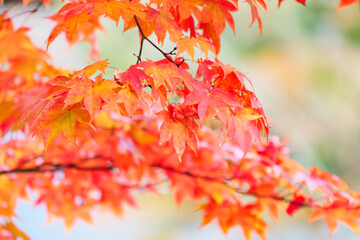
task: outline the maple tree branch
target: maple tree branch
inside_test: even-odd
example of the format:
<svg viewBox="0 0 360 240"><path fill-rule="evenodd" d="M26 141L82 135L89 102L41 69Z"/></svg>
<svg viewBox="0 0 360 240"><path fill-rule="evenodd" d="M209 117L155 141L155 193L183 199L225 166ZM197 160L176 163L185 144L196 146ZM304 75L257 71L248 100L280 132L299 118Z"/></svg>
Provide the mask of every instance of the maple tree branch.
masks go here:
<svg viewBox="0 0 360 240"><path fill-rule="evenodd" d="M307 207L312 208L315 207L308 203L299 202L286 198L286 196L267 195L263 195L259 193L244 191L230 185L228 182L231 179L220 179L208 176L198 175L188 171L183 171L170 167L159 164L153 164L149 167L158 168L170 172L183 175L190 177L194 179L201 179L207 181L216 182L221 183L230 187L239 194L251 196L258 198L268 198L276 200L281 201L302 207ZM66 169L72 169L80 171L111 171L116 169L110 160L106 166L82 167L78 164L71 163L69 164L62 164L44 163L40 165L34 167L28 168L17 168L10 170L6 170L0 171L0 175L14 174L31 173L40 173L62 171ZM80 161L84 161L96 158L99 158L99 156L94 156L96 157L80 159ZM139 189L145 189L148 185L142 186L134 186L132 187ZM30 160L30 161L37 158L33 157Z"/></svg>
<svg viewBox="0 0 360 240"><path fill-rule="evenodd" d="M28 16L30 16L37 12L42 5L42 4L41 0L36 6L34 9L26 11L16 14L17 15L12 16L12 18L15 18L25 14L29 14L27 13L31 14Z"/></svg>
<svg viewBox="0 0 360 240"><path fill-rule="evenodd" d="M82 167L76 164L70 163L72 164L59 164L47 163L43 163L43 164L30 168L17 168L10 170L6 170L0 171L0 175L3 175L17 173L37 173L50 172L61 171L67 169L73 169L81 171L107 171L116 169L111 165L107 166L83 167Z"/></svg>
<svg viewBox="0 0 360 240"><path fill-rule="evenodd" d="M165 52L155 44L149 39L146 37L144 33L136 16L134 14L134 19L139 30L141 37L141 43L139 53L137 57L137 63L141 62L141 55L143 47L143 43L145 39L148 42L156 49L169 61L174 64L178 67L184 62L184 60L179 63L177 63L171 58L167 55L173 55L175 50L176 50L176 47L171 51L168 53Z"/></svg>
<svg viewBox="0 0 360 240"><path fill-rule="evenodd" d="M141 27L140 26L140 25L136 16L134 14L134 19L136 23L139 30L141 36L140 47L139 52L137 56L137 58L138 58L136 63L139 64L137 63L141 62L141 57L144 41L146 38L146 37Z"/></svg>
<svg viewBox="0 0 360 240"><path fill-rule="evenodd" d="M136 64L137 64L142 61L141 58L142 51L143 47L144 39L141 35L141 39L139 52L137 56L137 60Z"/></svg>
<svg viewBox="0 0 360 240"><path fill-rule="evenodd" d="M160 164L151 164L150 167L163 169L164 170L175 173L188 176L193 178L195 179L197 178L209 181L215 181L217 182L221 180L213 177L198 175L194 175L196 174L187 171L183 171L176 169L172 167L165 166ZM227 181L227 179L224 180Z"/></svg>
<svg viewBox="0 0 360 240"><path fill-rule="evenodd" d="M223 184L233 189L236 193L244 195L251 196L257 198L266 198L284 202L295 205L301 207L314 208L316 207L306 202L301 202L291 199L285 198L291 194L280 195L282 196L274 195L265 195L260 193L254 192L244 191L233 186L228 182L232 179L230 178L221 179L202 175L198 175L188 171L183 171L172 167L166 166L159 164L153 164L148 167L161 169L165 171L174 173L190 177L196 180L199 179L207 181L216 182ZM72 163L68 164L62 164L44 163L40 165L34 167L28 168L17 168L10 170L6 170L0 171L0 175L12 174L19 173L40 173L49 172L62 171L66 169L72 169L80 171L111 171L117 169L112 163L112 161L107 161L105 166L81 167L81 163L77 164ZM142 186L132 185L127 186L132 187L139 189L144 189L150 187L147 185ZM96 158L100 158L102 156L94 156L96 157L89 158L79 159L80 162ZM30 161L37 158L33 157L30 160ZM22 166L23 164L19 165Z"/></svg>
<svg viewBox="0 0 360 240"><path fill-rule="evenodd" d="M183 171L170 167L158 164L152 164L154 165L150 165L150 167L160 168L164 170L169 171L173 173L184 175L191 177L195 179L199 179L221 183L230 187L239 194L246 195L258 198L269 198L275 200L293 204L294 205L298 205L296 206L302 207L315 208L310 203L300 202L291 199L287 199L286 196L266 195L264 195L259 193L244 191L232 186L227 182L232 179L227 179L221 180L213 177L197 175L187 171Z"/></svg>

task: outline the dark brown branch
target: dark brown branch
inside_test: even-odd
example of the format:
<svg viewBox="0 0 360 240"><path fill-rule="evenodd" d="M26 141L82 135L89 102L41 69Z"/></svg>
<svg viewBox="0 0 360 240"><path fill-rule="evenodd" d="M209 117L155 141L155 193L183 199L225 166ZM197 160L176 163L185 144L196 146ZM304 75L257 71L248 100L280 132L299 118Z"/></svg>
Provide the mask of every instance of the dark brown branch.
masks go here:
<svg viewBox="0 0 360 240"><path fill-rule="evenodd" d="M239 194L250 196L257 198L266 198L284 202L289 203L302 207L315 208L309 203L298 202L292 199L286 198L288 194L280 196L276 195L264 195L260 193L254 192L244 191L235 187L231 186L230 181L232 179L221 179L202 175L198 175L194 173L187 171L183 171L172 167L166 166L159 164L153 164L148 167L161 169L165 171L182 175L190 177L196 180L202 180L221 183L232 188ZM111 171L116 169L112 164L110 160L106 162L106 166L82 167L80 163L86 160L90 160L89 159L81 159L79 164L70 163L72 164L60 164L44 163L38 166L29 168L17 168L9 170L0 171L0 175L12 174L33 173L39 173L61 171L68 169L72 169L80 171ZM98 158L101 156L97 156L90 159ZM138 186L134 186L135 188L139 188ZM145 188L144 186L140 188Z"/></svg>
<svg viewBox="0 0 360 240"><path fill-rule="evenodd" d="M137 62L138 64L141 60L141 55L143 47L143 43L145 39L148 42L156 49L169 61L174 64L178 67L183 63L183 61L179 63L174 62L174 60L168 56L171 55L172 55L176 48L175 48L171 51L168 53L165 52L155 44L149 39L146 37L144 33L136 16L134 14L134 19L139 30L141 37L141 42L139 53L137 57L138 58Z"/></svg>
<svg viewBox="0 0 360 240"><path fill-rule="evenodd" d="M143 46L144 40L145 39L141 36L140 46L139 53L137 56L137 60L136 64L137 64L142 61L141 58Z"/></svg>
<svg viewBox="0 0 360 240"><path fill-rule="evenodd" d="M0 171L0 175L12 174L17 173L39 173L50 172L61 171L67 169L73 169L81 171L108 171L116 169L111 165L109 166L104 166L86 167L82 167L78 165L74 164L60 164L44 163L40 165L35 167L29 168L17 168L10 170L6 170Z"/></svg>
<svg viewBox="0 0 360 240"><path fill-rule="evenodd" d="M15 15L10 18L15 18L22 15L27 14L31 14L28 16L30 16L38 11L41 6L42 6L42 2L39 2L34 9L22 12Z"/></svg>
<svg viewBox="0 0 360 240"><path fill-rule="evenodd" d="M175 173L188 176L193 178L196 179L201 179L209 181L213 181L218 182L222 180L213 177L198 175L195 174L187 171L183 171L176 169L175 168L162 165L158 164L153 164L149 166L153 168L158 168L162 169L166 171ZM226 179L222 181L228 181L228 179Z"/></svg>
<svg viewBox="0 0 360 240"><path fill-rule="evenodd" d="M137 57L138 58L137 63L137 65L140 61L141 63L141 57L144 41L146 38L144 33L141 27L140 26L140 25L136 16L134 14L134 19L137 25L141 36L139 53Z"/></svg>
<svg viewBox="0 0 360 240"><path fill-rule="evenodd" d="M230 187L240 194L254 197L259 198L267 198L293 204L298 206L303 207L313 208L315 206L313 206L309 203L298 202L291 199L287 199L286 197L287 195L282 196L272 195L264 195L260 193L259 193L244 191L230 185L229 182L232 179L224 179L222 180L217 178L206 176L196 175L193 173L187 171L183 171L170 167L165 166L158 164L152 164L154 165L150 165L150 167L158 168L174 173L184 175L191 177L195 179L200 179L208 181L216 182L221 183Z"/></svg>

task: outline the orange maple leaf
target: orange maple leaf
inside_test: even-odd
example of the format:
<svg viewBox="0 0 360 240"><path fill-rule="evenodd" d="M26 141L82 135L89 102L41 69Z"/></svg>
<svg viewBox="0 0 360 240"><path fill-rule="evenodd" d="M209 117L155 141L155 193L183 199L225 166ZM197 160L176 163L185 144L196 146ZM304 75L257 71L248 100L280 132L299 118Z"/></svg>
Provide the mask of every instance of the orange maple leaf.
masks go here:
<svg viewBox="0 0 360 240"><path fill-rule="evenodd" d="M60 132L71 142L75 144L76 139L75 132L75 126L77 122L84 123L90 125L91 119L89 113L85 109L79 108L76 106L68 107L64 109L64 104L57 104L46 110L45 114L42 115L38 120L37 130L34 134L41 132L43 136L46 151L51 143Z"/></svg>
<svg viewBox="0 0 360 240"><path fill-rule="evenodd" d="M359 234L358 224L357 223L360 217L360 210L358 207L350 212L350 207L345 207L343 203L332 203L330 206L322 208L314 208L308 220L310 222L316 221L324 218L327 225L330 231L331 236L336 229L339 221L343 222L351 229L356 233Z"/></svg>
<svg viewBox="0 0 360 240"><path fill-rule="evenodd" d="M168 105L168 111L163 111L157 114L163 119L163 123L160 127L160 145L167 141L172 137L174 148L180 159L183 154L185 150L186 146L189 146L195 153L197 148L197 140L195 132L197 131L197 125L192 118L187 118L181 117L176 115L176 109L174 109L173 105Z"/></svg>
<svg viewBox="0 0 360 240"><path fill-rule="evenodd" d="M102 102L107 103L114 111L118 111L116 101L116 94L114 91L114 89L119 87L115 82L110 80L102 79L102 75L98 75L95 82L94 82L87 78L76 79L72 80L72 88L68 92L64 101L65 105L64 108L70 105L75 104L83 100L86 109L89 113L92 118L100 110L102 106Z"/></svg>
<svg viewBox="0 0 360 240"><path fill-rule="evenodd" d="M355 4L357 1L358 0L341 0L338 7L337 8L337 9L341 9L341 8ZM359 10L360 8L360 1L359 3Z"/></svg>
<svg viewBox="0 0 360 240"><path fill-rule="evenodd" d="M132 90L129 86L126 87L121 89L117 94L117 101L121 103L124 103L126 111L127 111L130 116L131 116L135 113L138 108L139 101L138 98L137 93Z"/></svg>
<svg viewBox="0 0 360 240"><path fill-rule="evenodd" d="M10 232L11 236L12 234L13 239L17 239L20 238L24 240L31 240L30 237L29 237L22 231L12 222L5 222L4 224L0 223L0 232L2 231L3 230ZM0 233L0 237L1 237L1 233Z"/></svg>

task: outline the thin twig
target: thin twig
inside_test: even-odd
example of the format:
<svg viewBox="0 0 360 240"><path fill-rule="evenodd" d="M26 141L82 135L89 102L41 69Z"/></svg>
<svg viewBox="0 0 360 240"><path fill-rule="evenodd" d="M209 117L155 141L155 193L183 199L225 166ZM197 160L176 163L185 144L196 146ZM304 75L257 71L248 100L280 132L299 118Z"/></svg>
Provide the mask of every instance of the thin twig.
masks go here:
<svg viewBox="0 0 360 240"><path fill-rule="evenodd" d="M73 169L81 171L107 171L116 169L111 165L109 166L104 166L86 167L82 167L76 164L59 164L47 163L43 163L43 164L30 168L18 168L10 170L6 170L0 171L0 175L10 174L17 173L37 173L50 172L61 171L67 169Z"/></svg>
<svg viewBox="0 0 360 240"><path fill-rule="evenodd" d="M156 49L169 61L174 64L178 67L180 67L180 65L185 61L183 61L179 63L174 62L174 60L167 55L169 55L173 54L173 52L175 49L168 53L165 52L155 44L149 39L146 37L141 27L137 17L134 14L134 19L139 30L141 37L141 43L139 53L137 57L138 58L137 62L138 64L141 60L141 56L143 45L144 40L146 40L148 42Z"/></svg>
<svg viewBox="0 0 360 240"><path fill-rule="evenodd" d="M238 193L243 195L252 196L258 198L266 198L280 201L293 204L299 206L303 207L314 208L310 203L297 202L297 201L285 198L285 197L274 195L264 195L260 193L259 193L244 191L232 186L227 183L228 179L221 180L213 177L197 175L187 171L183 171L170 167L165 166L158 164L152 164L154 165L150 165L150 167L160 168L166 171L169 171L173 173L184 175L191 177L195 179L200 179L208 181L217 182L221 183L232 188L233 189Z"/></svg>
<svg viewBox="0 0 360 240"><path fill-rule="evenodd" d="M32 11L30 11L28 16L26 16L26 18L22 21L22 25L25 25L26 23L30 18L32 16L37 12L42 5L42 4L41 0Z"/></svg>
<svg viewBox="0 0 360 240"><path fill-rule="evenodd" d="M139 53L137 57L138 58L137 63L141 62L141 57L144 41L146 38L146 37L141 27L140 26L140 25L136 16L134 14L134 19L137 25L141 36Z"/></svg>
<svg viewBox="0 0 360 240"><path fill-rule="evenodd" d="M39 2L34 9L22 12L15 15L10 18L15 18L25 14L30 14L30 16L38 11L42 4L42 2Z"/></svg>
<svg viewBox="0 0 360 240"><path fill-rule="evenodd" d="M167 54L170 55L176 55L175 51L177 50L177 47L173 47L175 48Z"/></svg>
<svg viewBox="0 0 360 240"><path fill-rule="evenodd" d="M139 53L137 56L137 63L136 61L137 64L142 61L141 58L142 50L143 48L144 38L141 36L140 46Z"/></svg>

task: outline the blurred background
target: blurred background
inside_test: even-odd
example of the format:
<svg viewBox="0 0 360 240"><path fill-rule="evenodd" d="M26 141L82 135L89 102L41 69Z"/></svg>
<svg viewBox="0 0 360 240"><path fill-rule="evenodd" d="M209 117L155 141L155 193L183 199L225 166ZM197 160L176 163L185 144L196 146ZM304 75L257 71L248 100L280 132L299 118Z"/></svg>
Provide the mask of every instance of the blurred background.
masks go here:
<svg viewBox="0 0 360 240"><path fill-rule="evenodd" d="M236 23L236 38L231 30L227 28L222 38L222 48L219 59L226 64L230 64L246 75L252 82L256 93L264 107L265 112L272 120L271 135L278 135L283 139L288 137L291 156L305 166L317 166L341 177L355 190L360 191L359 175L360 171L360 72L360 15L358 6L353 6L336 11L338 0L309 0L306 7L291 0L285 0L279 9L276 1L268 2L269 14L262 12L263 30L261 37L256 23L250 29L250 7L245 3L239 3L240 11L234 16ZM138 209L128 209L121 219L107 212L93 211L94 225L78 221L71 230L66 230L61 220L54 219L48 223L44 207L34 207L26 202L21 202L18 208L19 226L35 240L86 239L90 240L101 239L142 239L147 240L160 239L244 239L241 228L232 228L227 236L223 235L216 222L200 229L201 213L194 210L195 206L188 202L179 207L174 206L171 194L154 195L138 192L137 197L139 205ZM106 33L98 33L102 59L110 58L111 65L124 70L137 61L132 53L137 53L139 45L136 29L124 33L112 23L104 21ZM329 233L323 221L307 224L309 211L303 210L296 213L293 218L282 214L277 227L269 220L268 239L330 239ZM87 57L90 46L84 42L69 49L63 35L49 47L49 52L57 66L74 69L81 68L91 62ZM43 48L53 25L50 21L44 22L42 17L50 15L62 6L55 4L49 9L41 8L40 14L17 19L18 26L23 24L35 27L30 33L37 45ZM358 237L344 226L339 226L332 239L337 240L358 239ZM152 57L159 54L152 50L150 46L146 46L144 56ZM26 10L17 4L11 11L10 15ZM10 7L12 3L0 7L1 12ZM164 49L172 50L173 46L164 44Z"/></svg>

